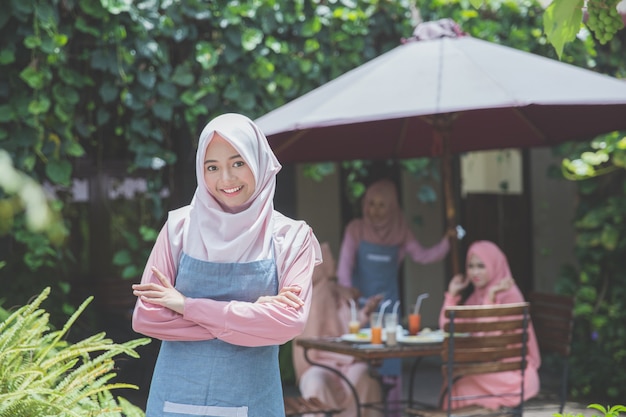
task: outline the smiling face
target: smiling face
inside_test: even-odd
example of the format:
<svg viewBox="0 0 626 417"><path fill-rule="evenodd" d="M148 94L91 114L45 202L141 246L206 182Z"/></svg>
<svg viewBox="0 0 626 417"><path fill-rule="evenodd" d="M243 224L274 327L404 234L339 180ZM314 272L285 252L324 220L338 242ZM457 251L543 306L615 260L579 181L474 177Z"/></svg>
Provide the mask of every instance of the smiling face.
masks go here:
<svg viewBox="0 0 626 417"><path fill-rule="evenodd" d="M254 176L250 168L246 162L234 147L226 140L218 134L216 132L206 150L204 162L204 181L210 193L226 208L235 209L244 205L250 198L253 194L256 186Z"/></svg>
<svg viewBox="0 0 626 417"><path fill-rule="evenodd" d="M386 200L382 196L378 195L373 195L367 202L365 206L365 210L367 211L367 216L374 225L384 223L387 219L389 210L389 206Z"/></svg>
<svg viewBox="0 0 626 417"><path fill-rule="evenodd" d="M486 286L489 282L491 278L484 262L476 255L472 254L469 259L467 263L467 274L469 278L473 284L475 288L482 288Z"/></svg>

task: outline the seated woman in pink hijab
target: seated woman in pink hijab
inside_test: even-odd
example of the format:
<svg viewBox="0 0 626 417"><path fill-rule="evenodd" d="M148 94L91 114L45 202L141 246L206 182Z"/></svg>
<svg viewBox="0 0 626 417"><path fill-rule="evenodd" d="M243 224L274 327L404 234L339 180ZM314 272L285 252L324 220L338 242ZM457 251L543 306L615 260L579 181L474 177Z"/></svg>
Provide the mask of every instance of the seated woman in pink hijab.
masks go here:
<svg viewBox="0 0 626 417"><path fill-rule="evenodd" d="M328 244L324 242L321 246L324 262L320 265L316 266L313 273L313 289L311 310L304 331L299 337L338 337L348 332L348 323L350 319L350 307L347 300L338 293L335 275L335 261ZM298 387L302 396L306 398L316 397L327 405L343 409L339 417L352 417L356 415L356 405L352 392L344 381L334 373L324 368L310 365L304 358L303 349L293 343L293 359ZM379 402L381 398L380 384L368 374L368 365L350 356L314 350L309 350L309 358L339 371L352 382L362 402ZM362 324L368 323L368 313L376 309L381 297L372 297L359 312L359 318ZM361 415L365 417L379 417L381 413L371 410L362 410Z"/></svg>
<svg viewBox="0 0 626 417"><path fill-rule="evenodd" d="M441 329L446 321L444 314L446 307L460 305L482 305L515 303L524 301L524 297L512 278L507 258L497 245L489 241L477 241L471 244L467 252L466 263L466 276L459 274L453 277L445 294L439 320ZM463 377L453 385L454 396L491 394L519 391L521 380L521 373L514 371ZM524 378L524 390L525 400L537 395L540 385L538 370L541 360L534 330L531 323L529 330L529 338L527 359L528 363ZM496 397L461 401L453 401L452 409L468 406L473 404L493 409L518 406L517 401L512 397Z"/></svg>

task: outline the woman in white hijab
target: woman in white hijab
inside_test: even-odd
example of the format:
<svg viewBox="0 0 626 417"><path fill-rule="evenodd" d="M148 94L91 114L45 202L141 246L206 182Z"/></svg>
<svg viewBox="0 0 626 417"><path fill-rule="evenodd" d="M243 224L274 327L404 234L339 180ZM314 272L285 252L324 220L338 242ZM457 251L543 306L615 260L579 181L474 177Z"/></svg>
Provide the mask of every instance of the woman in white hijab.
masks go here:
<svg viewBox="0 0 626 417"><path fill-rule="evenodd" d="M146 417L219 416L263 417L284 415L277 347L302 333L309 312L312 289L311 279L314 267L322 261L319 244L307 223L288 218L273 209L273 200L277 174L281 167L263 134L249 118L238 114L226 114L213 119L201 132L196 159L197 188L190 205L171 212L155 243L140 284L133 286L134 294L138 297L133 316L133 330L162 341L150 388Z"/></svg>

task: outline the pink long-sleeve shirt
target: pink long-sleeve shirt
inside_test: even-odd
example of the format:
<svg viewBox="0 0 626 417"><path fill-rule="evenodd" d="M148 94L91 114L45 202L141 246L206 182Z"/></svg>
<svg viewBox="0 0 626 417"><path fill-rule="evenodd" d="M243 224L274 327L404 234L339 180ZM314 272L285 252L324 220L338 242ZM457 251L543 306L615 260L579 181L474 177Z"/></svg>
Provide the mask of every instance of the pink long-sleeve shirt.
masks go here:
<svg viewBox="0 0 626 417"><path fill-rule="evenodd" d="M297 286L301 288L299 296L305 303L300 309L269 303L257 303L238 301L218 301L206 298L186 298L183 315L164 307L137 299L132 319L132 326L136 332L158 339L172 341L188 341L207 340L217 338L229 343L242 346L261 346L283 344L303 332L311 304L312 284L311 277L320 251L318 242L309 226L278 214L274 223L274 243L279 284L279 289L285 286ZM159 284L158 279L150 269L155 266L175 283L177 269L168 238L167 225L160 232L146 265L141 282L146 283L153 282ZM304 237L300 246L294 246L286 243L294 241L285 237L294 233L302 233ZM289 265L284 259L295 259Z"/></svg>
<svg viewBox="0 0 626 417"><path fill-rule="evenodd" d="M398 263L401 263L408 254L415 263L427 264L441 260L446 256L450 248L449 238L445 236L434 246L427 248L422 246L411 232L405 242L400 246L398 256ZM337 272L338 282L343 286L348 287L352 287L352 275L355 265L359 242L350 231L352 224L348 224L341 247Z"/></svg>

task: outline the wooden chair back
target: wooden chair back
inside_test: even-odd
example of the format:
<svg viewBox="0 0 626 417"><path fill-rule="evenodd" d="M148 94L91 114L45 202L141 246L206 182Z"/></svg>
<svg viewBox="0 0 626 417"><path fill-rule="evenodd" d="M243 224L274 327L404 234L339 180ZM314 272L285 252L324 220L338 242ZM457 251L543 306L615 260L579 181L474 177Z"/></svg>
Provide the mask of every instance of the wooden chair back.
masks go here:
<svg viewBox="0 0 626 417"><path fill-rule="evenodd" d="M457 306L446 309L445 316L448 320L443 328L450 335L445 339L442 355L444 371L447 387L447 393L453 393L453 385L458 379L468 375L510 371L520 371L522 376L519 391L480 396L480 398L499 396L519 396L519 406L505 413L523 414L524 383L523 378L527 360L528 329L530 320L530 308L528 302L511 304L476 306ZM443 404L450 415L453 402L470 398L447 395L447 404ZM500 412L493 414L504 414Z"/></svg>
<svg viewBox="0 0 626 417"><path fill-rule="evenodd" d="M574 298L570 296L537 292L531 292L528 297L530 304L531 318L539 347L542 355L553 354L560 357L562 365L559 392L559 413L562 413L567 396L567 391L569 367L569 357L571 353L571 347L574 322Z"/></svg>

